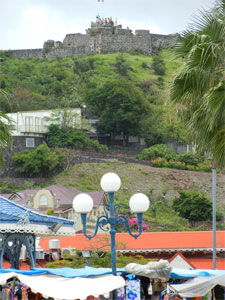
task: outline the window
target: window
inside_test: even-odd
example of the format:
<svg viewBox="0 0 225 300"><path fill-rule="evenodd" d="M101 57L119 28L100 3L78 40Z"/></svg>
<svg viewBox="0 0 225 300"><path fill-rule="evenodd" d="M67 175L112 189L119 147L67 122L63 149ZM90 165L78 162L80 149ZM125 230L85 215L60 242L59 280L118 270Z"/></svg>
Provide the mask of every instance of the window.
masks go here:
<svg viewBox="0 0 225 300"><path fill-rule="evenodd" d="M31 116L26 116L25 119L25 132L34 132L34 118Z"/></svg>
<svg viewBox="0 0 225 300"><path fill-rule="evenodd" d="M47 196L43 194L43 195L40 196L40 205L47 205Z"/></svg>
<svg viewBox="0 0 225 300"><path fill-rule="evenodd" d="M11 200L16 201L20 200L20 197L18 195L14 195L11 199Z"/></svg>
<svg viewBox="0 0 225 300"><path fill-rule="evenodd" d="M30 147L33 148L34 146L34 138L26 138L26 147Z"/></svg>

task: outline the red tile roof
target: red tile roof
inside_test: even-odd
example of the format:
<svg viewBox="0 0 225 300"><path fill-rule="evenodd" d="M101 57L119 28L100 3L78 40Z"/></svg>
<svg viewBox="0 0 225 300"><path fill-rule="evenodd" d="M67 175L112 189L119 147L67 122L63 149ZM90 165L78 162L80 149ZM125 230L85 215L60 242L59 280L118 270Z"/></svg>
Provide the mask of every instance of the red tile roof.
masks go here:
<svg viewBox="0 0 225 300"><path fill-rule="evenodd" d="M213 241L213 236L212 231L208 231L188 232L146 232L142 233L140 237L136 240L127 233L117 233L116 238L117 248L120 249L134 250L175 249L212 249ZM94 246L99 247L103 246L105 240L109 240L108 247L102 247L105 249L110 249L110 239L109 234L99 234L95 237L89 241L83 234L78 234L73 237L63 237L59 238L61 248L70 247L78 249L86 249L90 248ZM225 231L217 231L216 238L216 244L217 248L224 248L225 251ZM40 244L44 250L49 250L48 245L48 241L52 238L41 238Z"/></svg>
<svg viewBox="0 0 225 300"><path fill-rule="evenodd" d="M212 256L212 249L213 241L212 243L213 236L212 231L202 231L198 232L148 232L142 233L140 237L136 240L127 233L120 233L116 234L116 238L117 250L123 251L134 252L140 251L142 252L153 252L157 254L160 259L161 257L161 251L168 251L172 248L174 253L186 249L190 254L193 250L199 252L198 257L188 257L188 261L196 268L211 269L213 265L212 258L205 258L202 254L204 250L209 250L208 256ZM102 248L100 250L110 250L110 238L109 234L99 234L89 241L83 234L78 234L73 237L62 237L58 238L60 241L60 248L74 248L78 250ZM217 250L221 250L224 254L225 250L225 231L217 231L216 240ZM47 252L49 249L48 243L51 238L41 238L39 245ZM217 269L225 269L225 258L217 258L216 263Z"/></svg>

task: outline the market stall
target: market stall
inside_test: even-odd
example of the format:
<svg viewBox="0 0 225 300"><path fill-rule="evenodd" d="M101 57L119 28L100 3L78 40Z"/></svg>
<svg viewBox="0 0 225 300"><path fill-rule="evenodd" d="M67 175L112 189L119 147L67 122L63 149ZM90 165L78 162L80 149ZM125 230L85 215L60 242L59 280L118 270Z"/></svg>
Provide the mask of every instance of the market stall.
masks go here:
<svg viewBox="0 0 225 300"><path fill-rule="evenodd" d="M185 297L191 298L196 297L203 296L209 293L215 286L219 285L223 287L225 287L225 272L224 270L224 274L216 275L217 276L203 277L197 277L189 280L181 284L175 284L169 285L169 291L173 294L180 295L178 296L187 298Z"/></svg>
<svg viewBox="0 0 225 300"><path fill-rule="evenodd" d="M4 286L13 292L18 290L21 287L25 293L41 294L45 299L50 297L59 300L63 300L86 299L89 295L97 296L104 295L109 297L109 293L113 290L121 288L125 285L125 280L120 276L113 276L111 273L111 269L99 268L99 269L88 267L80 269L65 268L55 269L35 269L31 271L13 270L14 269L0 270L0 285L3 286L2 292L4 292ZM10 294L11 298L9 299L14 299L14 295ZM1 293L0 298L1 300Z"/></svg>

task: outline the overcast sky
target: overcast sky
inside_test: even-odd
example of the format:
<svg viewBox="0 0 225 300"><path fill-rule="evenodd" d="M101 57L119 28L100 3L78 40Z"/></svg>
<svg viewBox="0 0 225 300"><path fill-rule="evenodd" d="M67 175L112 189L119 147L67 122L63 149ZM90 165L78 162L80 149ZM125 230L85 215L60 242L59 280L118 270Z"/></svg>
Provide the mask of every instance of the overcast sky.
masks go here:
<svg viewBox="0 0 225 300"><path fill-rule="evenodd" d="M112 17L115 22L116 17L118 24L122 24L123 28L138 29L149 29L152 33L169 34L184 31L191 21L194 14L198 14L199 10L212 8L216 0L104 0L104 2L96 0L0 0L0 50L17 49L25 49L42 48L44 41L51 39L58 41L62 41L67 33L85 33L85 29L89 28L91 21L95 21L97 13L102 17Z"/></svg>

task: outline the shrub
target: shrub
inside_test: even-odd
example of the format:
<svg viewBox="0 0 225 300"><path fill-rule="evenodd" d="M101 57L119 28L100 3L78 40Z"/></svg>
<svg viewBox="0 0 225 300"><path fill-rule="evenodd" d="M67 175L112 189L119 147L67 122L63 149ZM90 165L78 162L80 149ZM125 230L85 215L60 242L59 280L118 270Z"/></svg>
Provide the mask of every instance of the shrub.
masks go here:
<svg viewBox="0 0 225 300"><path fill-rule="evenodd" d="M78 149L80 150L89 149L93 149L97 151L103 150L107 150L107 146L99 144L100 143L96 140L92 140L88 137L86 133L76 129L68 127L61 127L57 125L53 124L49 126L49 132L47 137L48 145L51 147L72 148Z"/></svg>
<svg viewBox="0 0 225 300"><path fill-rule="evenodd" d="M148 63L142 62L142 68L146 69L148 67L147 64Z"/></svg>
<svg viewBox="0 0 225 300"><path fill-rule="evenodd" d="M212 170L212 165L210 164L198 164L196 168L197 171L211 172Z"/></svg>
<svg viewBox="0 0 225 300"><path fill-rule="evenodd" d="M186 168L186 167L185 163L178 161L176 161L175 167L176 169L185 170Z"/></svg>
<svg viewBox="0 0 225 300"><path fill-rule="evenodd" d="M181 153L177 155L177 159L175 159L181 162L184 162L186 164L194 165L196 166L199 162L200 164L200 161L198 157L196 156L198 155L196 155L191 152L183 152L185 153Z"/></svg>
<svg viewBox="0 0 225 300"><path fill-rule="evenodd" d="M174 159L176 158L176 154L172 150L168 149L166 145L164 144L158 144L148 148L144 149L137 157L138 159L147 160L153 160L160 157L165 159L167 160Z"/></svg>
<svg viewBox="0 0 225 300"><path fill-rule="evenodd" d="M121 54L116 57L115 70L115 72L121 75L122 76L127 76L128 74L129 68L130 70L130 65L126 59L124 58L123 54Z"/></svg>
<svg viewBox="0 0 225 300"><path fill-rule="evenodd" d="M156 159L151 161L153 166L156 167L157 167L161 168L166 166L166 162L168 162L163 158L158 158Z"/></svg>
<svg viewBox="0 0 225 300"><path fill-rule="evenodd" d="M143 55L144 54L143 50L139 48L136 48L127 52L131 55L141 55L139 54Z"/></svg>
<svg viewBox="0 0 225 300"><path fill-rule="evenodd" d="M12 156L12 161L15 165L16 166L15 170L20 174L24 175L28 177L42 176L46 176L50 173L49 172L62 165L63 157L64 157L61 151L51 151L45 143L44 143L42 144L32 151L28 150L24 150L19 153Z"/></svg>
<svg viewBox="0 0 225 300"><path fill-rule="evenodd" d="M196 169L197 168L193 165L188 165L190 164L186 165L186 169L191 171L195 171Z"/></svg>
<svg viewBox="0 0 225 300"><path fill-rule="evenodd" d="M78 74L81 73L86 72L90 70L93 70L94 68L94 59L92 58L80 57L78 57L74 59L74 73Z"/></svg>
<svg viewBox="0 0 225 300"><path fill-rule="evenodd" d="M182 190L179 191L180 196L173 199L173 205L172 205L175 211L179 213L180 216L187 219L192 222L193 221L204 221L211 220L212 218L212 205L210 199L207 198L204 194L200 194L196 192Z"/></svg>
<svg viewBox="0 0 225 300"><path fill-rule="evenodd" d="M161 56L156 55L154 56L153 57L153 61L152 65L153 69L155 72L155 74L162 76L164 75L166 70L164 61L163 60Z"/></svg>
<svg viewBox="0 0 225 300"><path fill-rule="evenodd" d="M139 227L138 223L138 219L139 218L135 217L131 219L128 219L128 224L131 230L134 229L138 229ZM149 225L144 223L144 219L142 222L142 230L144 231L148 231L149 229Z"/></svg>

